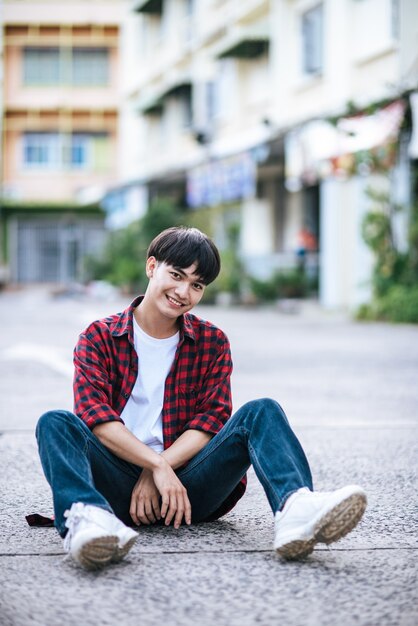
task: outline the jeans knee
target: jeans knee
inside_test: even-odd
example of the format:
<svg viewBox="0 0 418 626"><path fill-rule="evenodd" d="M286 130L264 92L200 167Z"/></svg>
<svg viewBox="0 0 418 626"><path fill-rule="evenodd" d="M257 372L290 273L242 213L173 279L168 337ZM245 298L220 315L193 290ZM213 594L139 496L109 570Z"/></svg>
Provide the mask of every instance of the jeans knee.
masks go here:
<svg viewBox="0 0 418 626"><path fill-rule="evenodd" d="M64 422L68 422L77 419L71 412L64 410L50 410L43 414L39 419L36 426L35 435L38 440L42 437L44 433L50 433L57 427L61 429Z"/></svg>
<svg viewBox="0 0 418 626"><path fill-rule="evenodd" d="M266 397L254 400L248 402L242 407L246 415L251 415L253 419L258 418L264 419L266 418L283 420L287 422L286 416L280 404L274 399Z"/></svg>
<svg viewBox="0 0 418 626"><path fill-rule="evenodd" d="M252 412L261 412L267 410L276 410L280 407L276 401L270 398L262 398L253 400L246 403L243 407Z"/></svg>

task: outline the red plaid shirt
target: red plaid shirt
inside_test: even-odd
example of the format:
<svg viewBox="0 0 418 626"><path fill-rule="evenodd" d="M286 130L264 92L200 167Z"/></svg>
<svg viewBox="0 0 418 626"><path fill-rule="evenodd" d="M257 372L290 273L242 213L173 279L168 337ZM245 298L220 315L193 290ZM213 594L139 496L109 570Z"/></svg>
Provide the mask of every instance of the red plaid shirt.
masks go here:
<svg viewBox="0 0 418 626"><path fill-rule="evenodd" d="M164 448L168 448L186 429L194 429L216 434L230 417L232 409L230 382L232 364L228 340L222 331L211 324L191 314L181 316L180 338L173 364L166 380L162 415ZM125 311L92 323L80 336L74 352L74 363L75 367L74 384L75 412L91 430L98 424L110 421L123 421L120 415L132 392L138 373L138 356L134 349L133 330L133 311L140 303L143 297L138 297ZM212 518L216 519L230 510L244 493L246 482L244 478Z"/></svg>

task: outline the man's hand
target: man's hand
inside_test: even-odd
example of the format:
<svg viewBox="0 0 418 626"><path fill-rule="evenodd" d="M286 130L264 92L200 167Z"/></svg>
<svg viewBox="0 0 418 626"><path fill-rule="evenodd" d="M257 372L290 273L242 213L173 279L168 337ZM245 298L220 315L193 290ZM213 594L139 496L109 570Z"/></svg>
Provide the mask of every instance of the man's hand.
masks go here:
<svg viewBox="0 0 418 626"><path fill-rule="evenodd" d="M154 522L158 519L163 518L168 526L174 518L174 527L178 530L184 517L187 524L191 524L191 506L185 488L167 461L160 457L161 461L153 470L143 470L140 478L134 488L131 500L130 514L135 523L141 522L147 524ZM159 505L159 496L161 496L161 509Z"/></svg>
<svg viewBox="0 0 418 626"><path fill-rule="evenodd" d="M159 503L160 495L155 485L151 471L144 468L132 492L131 498L130 513L132 519L138 526L140 523L148 525L155 522L161 518L160 504Z"/></svg>

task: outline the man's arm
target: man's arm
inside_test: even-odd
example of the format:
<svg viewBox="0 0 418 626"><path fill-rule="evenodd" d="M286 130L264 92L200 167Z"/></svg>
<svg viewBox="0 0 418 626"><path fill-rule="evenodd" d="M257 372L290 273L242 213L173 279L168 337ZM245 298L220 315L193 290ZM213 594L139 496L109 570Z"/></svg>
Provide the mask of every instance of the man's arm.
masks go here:
<svg viewBox="0 0 418 626"><path fill-rule="evenodd" d="M111 344L112 339L108 334L108 329L94 323L80 336L74 351L74 378L73 382L74 402L74 411L91 430L100 423L105 423L113 421L123 422L113 405L112 369L114 369L115 356L112 356Z"/></svg>
<svg viewBox="0 0 418 626"><path fill-rule="evenodd" d="M231 384L232 364L229 341L225 335L220 329L216 329L216 340L210 343L204 350L203 359L210 362L201 381L196 403L194 414L190 420L185 426L185 430L196 430L206 432L214 435L218 433L230 417L232 412Z"/></svg>
<svg viewBox="0 0 418 626"><path fill-rule="evenodd" d="M159 490L156 484L153 472L148 469L144 469L141 474L139 479L133 490L131 500L130 513L132 518L137 524L142 523L147 525L154 522L164 516L162 506L160 510ZM212 437L211 433L206 433L202 431L188 430L181 435L169 448L164 451L160 455L170 466L174 470L183 465L200 451L209 442ZM180 518L176 516L174 520L174 526L178 528L181 522ZM167 525L171 522L171 518L166 516L165 521ZM189 518L185 515L185 519L187 523ZM190 504L187 497L187 502Z"/></svg>
<svg viewBox="0 0 418 626"><path fill-rule="evenodd" d="M222 332L218 330L217 355L212 360L202 381L201 390L196 405L196 412L186 426L186 430L178 437L174 443L161 454L169 463L173 469L177 469L186 463L208 444L212 437L219 431L230 416L232 410L230 380L232 365L228 340ZM145 524L153 523L161 517L158 494L150 471L144 469L132 493L130 513L133 519Z"/></svg>
<svg viewBox="0 0 418 626"><path fill-rule="evenodd" d="M102 353L101 346L105 345L103 337L96 335L92 338L91 330L88 335L82 335L76 347L74 358L75 369L74 388L76 411L102 442L108 448L116 455L143 468L140 478L132 493L130 513L134 522L147 524L165 516L166 525L174 519L174 525L178 528L184 515L187 524L191 519L191 507L185 490L173 470L183 465L200 451L220 429L231 413L230 378L232 367L228 340L219 330L217 356L213 361L202 383L202 393L197 404L197 413L189 423L186 430L169 448L159 455L137 439L124 425L120 417L111 406L112 388L106 363L106 354ZM162 468L152 467L156 460L154 455L167 462ZM160 511L160 494L162 499L162 503Z"/></svg>
<svg viewBox="0 0 418 626"><path fill-rule="evenodd" d="M160 453L174 470L182 466L192 458L203 448L209 443L213 436L211 433L195 430L187 430L167 449Z"/></svg>
<svg viewBox="0 0 418 626"><path fill-rule="evenodd" d="M191 510L186 491L167 461L135 437L125 426L122 420L112 405L112 384L110 378L111 363L109 359L108 345L102 328L92 325L87 332L81 335L74 352L74 364L75 368L74 385L75 411L103 444L117 456L144 468L144 473L149 472L152 479L155 499L155 490L158 492L157 502L159 507L160 494L162 501L160 515L165 516L167 525L173 520L178 528L184 515L187 524L191 518ZM134 523L139 522L135 509L130 511Z"/></svg>
<svg viewBox="0 0 418 626"><path fill-rule="evenodd" d="M141 476L151 478L154 486L153 501L157 500L159 515L164 518L167 526L174 518L174 526L178 529L184 516L187 525L191 523L191 507L186 490L176 475L169 462L162 456L140 441L121 422L107 422L95 426L93 431L103 445L120 458L144 468ZM137 513L136 498L134 498L135 488L134 489L131 504L130 513L134 522L138 524L141 520ZM159 507L159 496L161 496L161 511Z"/></svg>

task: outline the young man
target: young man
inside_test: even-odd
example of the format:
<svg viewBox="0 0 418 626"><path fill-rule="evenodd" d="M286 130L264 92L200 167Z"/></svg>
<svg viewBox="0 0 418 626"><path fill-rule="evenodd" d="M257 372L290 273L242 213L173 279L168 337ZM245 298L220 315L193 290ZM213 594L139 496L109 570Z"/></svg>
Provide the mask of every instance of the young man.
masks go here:
<svg viewBox="0 0 418 626"><path fill-rule="evenodd" d="M331 492L313 492L311 473L306 457L279 404L268 398L247 403L231 417L230 377L232 366L228 341L222 330L188 312L201 300L206 286L216 278L220 269L219 253L211 240L196 228L169 228L153 240L147 254L146 271L149 282L145 295L137 298L125 312L92 323L80 337L75 350L75 415L66 411L50 411L40 418L36 432L42 465L53 494L56 527L64 540L64 548L86 569L97 569L120 560L126 555L138 536L132 525L162 523L179 528L181 524L215 520L230 510L245 492L245 475L251 463L264 489L275 518L274 549L283 557L289 559L301 558L311 553L316 543L331 543L346 535L359 521L366 507L366 495L360 487L350 486Z"/></svg>

